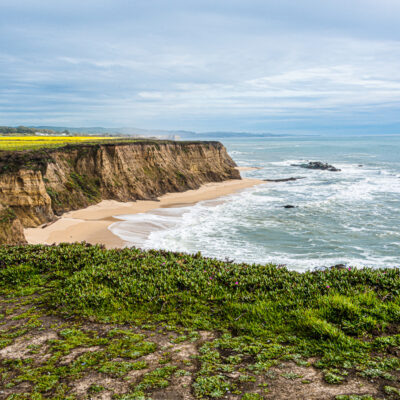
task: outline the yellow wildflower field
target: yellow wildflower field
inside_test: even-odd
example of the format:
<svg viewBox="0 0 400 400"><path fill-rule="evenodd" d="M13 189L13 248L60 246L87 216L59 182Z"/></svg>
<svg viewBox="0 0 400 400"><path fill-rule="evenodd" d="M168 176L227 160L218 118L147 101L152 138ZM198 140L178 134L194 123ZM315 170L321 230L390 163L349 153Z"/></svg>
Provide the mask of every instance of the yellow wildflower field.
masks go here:
<svg viewBox="0 0 400 400"><path fill-rule="evenodd" d="M85 143L108 142L113 140L122 139L117 137L93 136L0 136L0 150L21 150L45 148L50 148L63 146L69 144Z"/></svg>

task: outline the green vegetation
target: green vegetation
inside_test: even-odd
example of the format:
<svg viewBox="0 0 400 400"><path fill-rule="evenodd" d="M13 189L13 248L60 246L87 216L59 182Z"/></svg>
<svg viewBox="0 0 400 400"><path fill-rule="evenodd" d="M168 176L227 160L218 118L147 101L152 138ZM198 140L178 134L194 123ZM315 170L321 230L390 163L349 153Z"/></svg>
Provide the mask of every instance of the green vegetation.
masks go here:
<svg viewBox="0 0 400 400"><path fill-rule="evenodd" d="M242 400L263 400L263 397L260 395L256 393L247 393L243 395Z"/></svg>
<svg viewBox="0 0 400 400"><path fill-rule="evenodd" d="M57 133L53 130L49 129L31 128L23 126L13 127L4 126L0 126L0 134L3 135L12 135L10 136L19 135L33 135L37 133L38 132L48 134L55 134ZM68 133L68 131L64 131L63 133Z"/></svg>
<svg viewBox="0 0 400 400"><path fill-rule="evenodd" d="M302 368L316 368L327 383L339 387L355 377L361 381L380 383L382 396L377 398L395 399L399 397L400 345L400 269L330 269L302 274L272 265L233 264L196 255L158 251L143 251L136 249L106 250L102 247L83 244L72 245L0 247L0 296L4 307L0 311L1 318L14 322L23 321L23 325L0 331L0 347L5 349L28 332L38 332L44 328L41 318L44 314L58 319L57 337L46 340L46 349L51 353L40 366L34 364L33 355L44 351L39 343L31 343L26 350L28 358L0 360L1 381L10 388L24 382L31 382L31 392L46 398L67 398L74 395L67 383L80 378L90 371L127 382L126 391L114 395L119 399L148 399L154 391L167 389L176 380L188 378L196 398L223 398L228 392L233 398L260 399L270 390L268 382L283 380L285 385L310 383L299 370L281 369L284 363ZM176 361L182 344L197 346L197 356ZM103 392L105 385L102 381L88 386L88 393ZM366 395L349 395L345 391L336 399L372 399ZM201 340L200 331L213 332L208 341ZM95 324L92 328L81 326L84 320ZM157 359L150 362L148 357L156 353ZM87 352L79 353L80 348L92 348ZM62 360L76 354L68 363Z"/></svg>
<svg viewBox="0 0 400 400"><path fill-rule="evenodd" d="M2 207L0 204L0 224L5 223L3 224L9 223L15 220L16 218L15 212L10 208L8 207Z"/></svg>

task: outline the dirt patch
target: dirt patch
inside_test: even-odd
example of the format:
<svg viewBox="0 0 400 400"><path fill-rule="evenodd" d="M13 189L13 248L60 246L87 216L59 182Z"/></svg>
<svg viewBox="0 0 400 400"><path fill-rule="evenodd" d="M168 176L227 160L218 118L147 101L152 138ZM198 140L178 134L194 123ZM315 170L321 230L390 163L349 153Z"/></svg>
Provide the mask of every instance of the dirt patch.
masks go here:
<svg viewBox="0 0 400 400"><path fill-rule="evenodd" d="M349 378L347 381L339 385L327 384L323 379L323 372L312 367L305 367L299 366L292 362L282 364L278 367L270 369L269 376L276 376L272 379L267 377L268 388L268 392L265 396L266 399L283 400L295 399L298 400L332 400L335 396L343 394L368 395L375 396L378 392L378 388L374 385L366 381L356 377Z"/></svg>
<svg viewBox="0 0 400 400"><path fill-rule="evenodd" d="M69 364L75 360L76 358L85 353L89 352L93 352L97 351L101 349L99 346L92 346L94 347L90 347L78 348L74 349L66 356L61 359L59 363L61 365L65 365Z"/></svg>
<svg viewBox="0 0 400 400"><path fill-rule="evenodd" d="M17 339L15 341L12 345L6 347L0 350L0 358L17 359L22 359L27 358L32 356L30 353L32 349L41 346L45 344L48 340L57 338L56 332L50 330L42 332L34 336L27 335Z"/></svg>
<svg viewBox="0 0 400 400"><path fill-rule="evenodd" d="M114 394L118 394L126 392L128 389L129 384L119 379L114 379L99 373L90 373L81 379L74 381L72 387L71 394L75 395L79 398L85 398L86 395L89 389L92 385L102 386L108 391Z"/></svg>

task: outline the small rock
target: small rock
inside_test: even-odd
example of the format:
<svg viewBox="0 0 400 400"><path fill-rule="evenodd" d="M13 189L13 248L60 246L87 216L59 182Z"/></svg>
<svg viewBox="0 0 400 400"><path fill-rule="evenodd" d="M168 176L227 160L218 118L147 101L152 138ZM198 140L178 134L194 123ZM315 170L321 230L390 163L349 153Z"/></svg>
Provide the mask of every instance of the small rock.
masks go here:
<svg viewBox="0 0 400 400"><path fill-rule="evenodd" d="M341 170L329 164L318 161L311 161L311 162L300 164L291 164L291 166L297 166L302 168L311 169L325 170L335 172L341 171Z"/></svg>
<svg viewBox="0 0 400 400"><path fill-rule="evenodd" d="M54 223L60 219L60 217L54 217L52 221L49 222L42 225L41 227L42 229L46 228Z"/></svg>
<svg viewBox="0 0 400 400"><path fill-rule="evenodd" d="M288 178L274 179L264 179L264 181L269 182L284 182L295 181L299 179L303 179L306 177L292 177Z"/></svg>
<svg viewBox="0 0 400 400"><path fill-rule="evenodd" d="M338 265L334 265L329 268L333 269L345 269L346 267L346 265L344 264L336 264Z"/></svg>

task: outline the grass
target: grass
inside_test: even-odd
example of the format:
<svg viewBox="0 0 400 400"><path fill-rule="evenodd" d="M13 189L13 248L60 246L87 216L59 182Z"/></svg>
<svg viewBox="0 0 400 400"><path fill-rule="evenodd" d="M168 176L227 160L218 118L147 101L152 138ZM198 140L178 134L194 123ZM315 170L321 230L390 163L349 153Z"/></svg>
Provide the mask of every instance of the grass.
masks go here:
<svg viewBox="0 0 400 400"><path fill-rule="evenodd" d="M0 295L11 300L33 295L37 308L62 317L67 321L89 321L106 324L127 324L155 332L161 324L168 331L176 333L170 342L175 345L199 340L199 330L214 332L215 337L201 344L196 361L197 372L193 377L193 393L199 398L222 398L227 392L239 395L246 385L262 383L259 378L286 362L305 367L312 366L322 372L326 383L339 386L351 376L384 382L387 398L397 398L400 366L400 269L332 269L299 273L273 265L234 264L193 255L163 251L143 251L136 249L106 250L100 247L81 244L56 246L0 247ZM135 382L130 391L117 398L148 398L146 393L167 387L180 374L173 362L174 353L167 349L160 349L158 366L149 372L145 357L157 351L158 346L143 333L116 327L103 334L70 325L58 333L58 338L47 342L54 357L54 363L28 373L29 365L18 366L19 379L32 382L37 393L53 393L61 387L60 376L78 377L90 368L120 379L134 371L146 371L139 382ZM81 346L102 348L98 352L80 355L68 368L59 365L59 359ZM32 308L20 315L26 319L25 327L38 327L37 310ZM25 331L16 331L0 333L0 345L6 347ZM296 372L286 371L278 375L286 381L301 382L302 376ZM248 393L243 399L261 399L261 393ZM193 365L188 359L182 366ZM37 351L34 345L29 351ZM236 371L236 379L230 377Z"/></svg>

